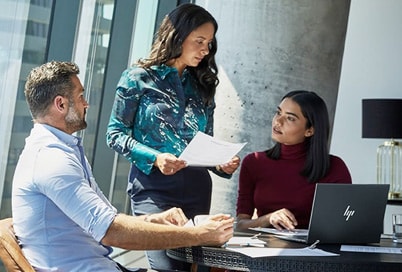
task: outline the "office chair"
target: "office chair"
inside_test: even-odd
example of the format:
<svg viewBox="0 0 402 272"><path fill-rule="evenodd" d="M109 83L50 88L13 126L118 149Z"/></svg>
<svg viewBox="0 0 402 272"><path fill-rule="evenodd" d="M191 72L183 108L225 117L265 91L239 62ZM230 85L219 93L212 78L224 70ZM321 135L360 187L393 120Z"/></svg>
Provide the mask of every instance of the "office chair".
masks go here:
<svg viewBox="0 0 402 272"><path fill-rule="evenodd" d="M25 257L18 243L14 233L12 222L12 218L8 218L0 220L0 257L5 267L8 272L33 272L35 271Z"/></svg>

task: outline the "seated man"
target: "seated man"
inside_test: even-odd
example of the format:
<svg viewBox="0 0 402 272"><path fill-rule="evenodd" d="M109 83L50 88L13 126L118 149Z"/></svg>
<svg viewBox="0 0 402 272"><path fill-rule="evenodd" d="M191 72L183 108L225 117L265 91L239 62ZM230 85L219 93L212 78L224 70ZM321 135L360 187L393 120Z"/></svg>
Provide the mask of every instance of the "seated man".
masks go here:
<svg viewBox="0 0 402 272"><path fill-rule="evenodd" d="M116 263L108 257L112 246L135 250L163 249L197 245L219 245L225 243L233 234L233 218L223 214L216 215L204 225L193 227L183 227L187 220L181 209L173 208L162 213L136 217L118 213L99 189L83 151L80 138L72 134L87 127L85 116L88 104L84 97L84 89L78 77L79 69L75 64L68 62L56 62L52 61L32 70L27 79L24 93L35 123L20 157L14 174L12 196L12 209L15 232L20 241L24 253L28 260L37 271L126 271L124 267Z"/></svg>

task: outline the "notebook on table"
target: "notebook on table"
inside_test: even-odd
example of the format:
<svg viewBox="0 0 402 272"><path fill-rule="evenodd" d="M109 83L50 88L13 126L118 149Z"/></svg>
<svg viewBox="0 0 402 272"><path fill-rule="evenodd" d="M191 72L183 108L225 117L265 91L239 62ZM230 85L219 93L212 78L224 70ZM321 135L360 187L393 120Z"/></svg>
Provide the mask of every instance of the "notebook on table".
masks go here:
<svg viewBox="0 0 402 272"><path fill-rule="evenodd" d="M273 228L251 228L254 230L274 234L280 238L293 241L307 243L314 243L318 240L322 243L362 244L379 242L383 231L383 222L388 196L389 184L322 184L318 183L316 186L311 215L308 229L297 229L293 231L279 231Z"/></svg>

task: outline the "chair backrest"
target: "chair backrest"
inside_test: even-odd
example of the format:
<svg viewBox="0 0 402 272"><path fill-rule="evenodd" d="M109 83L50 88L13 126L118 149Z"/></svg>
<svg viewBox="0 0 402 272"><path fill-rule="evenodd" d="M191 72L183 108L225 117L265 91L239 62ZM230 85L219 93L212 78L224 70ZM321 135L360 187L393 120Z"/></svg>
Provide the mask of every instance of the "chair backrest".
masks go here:
<svg viewBox="0 0 402 272"><path fill-rule="evenodd" d="M8 218L0 220L0 257L7 271L10 272L22 271L25 272L33 272L35 271L25 257L18 243L14 233L12 222L12 218Z"/></svg>

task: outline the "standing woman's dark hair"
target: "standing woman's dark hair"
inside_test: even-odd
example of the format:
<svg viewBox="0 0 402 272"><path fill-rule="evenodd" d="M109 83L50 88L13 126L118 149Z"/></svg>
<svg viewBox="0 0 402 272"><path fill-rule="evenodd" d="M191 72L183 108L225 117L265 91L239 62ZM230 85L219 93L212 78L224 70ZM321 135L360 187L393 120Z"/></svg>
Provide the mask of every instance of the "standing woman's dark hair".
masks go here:
<svg viewBox="0 0 402 272"><path fill-rule="evenodd" d="M144 68L148 68L154 65L166 64L170 60L180 57L182 53L182 45L184 41L191 32L205 23L212 23L216 32L218 28L218 24L212 15L202 7L192 4L183 4L165 16L157 33L148 58L138 60L138 66ZM197 67L187 67L188 70L198 82L200 84L199 88L207 102L212 102L219 81L217 75L217 66L215 60L215 55L217 51L217 43L215 35L209 46L209 54L204 57Z"/></svg>
<svg viewBox="0 0 402 272"><path fill-rule="evenodd" d="M282 102L285 98L289 98L300 106L302 114L307 120L306 129L313 127L314 129L314 134L306 139L307 156L304 168L300 174L303 176L307 177L310 182L316 182L322 178L328 173L330 166L329 146L328 145L330 128L328 111L324 100L315 93L310 91L300 90L292 91L286 94L281 100ZM276 143L272 148L266 151L267 156L272 159L276 160L280 158L281 150L281 143Z"/></svg>

